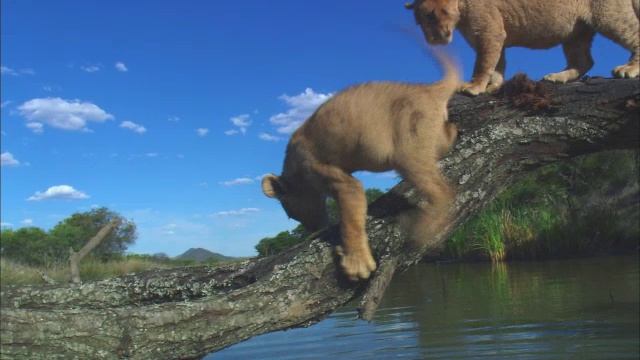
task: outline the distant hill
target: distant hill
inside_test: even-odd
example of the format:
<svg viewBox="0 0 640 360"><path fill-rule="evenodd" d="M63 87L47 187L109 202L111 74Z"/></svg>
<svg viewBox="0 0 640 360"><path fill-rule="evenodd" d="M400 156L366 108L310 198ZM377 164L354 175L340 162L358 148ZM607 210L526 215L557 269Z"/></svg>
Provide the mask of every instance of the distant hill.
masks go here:
<svg viewBox="0 0 640 360"><path fill-rule="evenodd" d="M174 258L179 259L194 260L197 262L202 262L207 261L212 258L219 261L227 261L237 259L234 257L230 257L201 248L191 248L184 253Z"/></svg>

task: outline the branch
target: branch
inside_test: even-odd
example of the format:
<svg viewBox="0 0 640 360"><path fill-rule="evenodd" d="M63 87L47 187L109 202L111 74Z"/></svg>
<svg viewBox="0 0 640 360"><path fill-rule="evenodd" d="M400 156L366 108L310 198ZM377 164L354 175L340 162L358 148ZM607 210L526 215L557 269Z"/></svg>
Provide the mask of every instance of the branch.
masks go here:
<svg viewBox="0 0 640 360"><path fill-rule="evenodd" d="M55 285L58 283L53 279L51 278L42 271L40 269L36 269L36 271L38 274L46 284L51 285Z"/></svg>
<svg viewBox="0 0 640 360"><path fill-rule="evenodd" d="M465 131L442 165L446 175L458 188L449 226L435 237L419 247L406 243L398 216L413 208L417 201L415 191L403 181L369 207L367 229L372 251L381 268L371 282L350 282L342 276L331 248L341 240L337 228L329 229L317 237L275 256L215 268L206 266L156 270L107 280L78 284L47 286L5 286L1 287L0 356L10 358L75 358L110 359L125 356L135 359L166 358L197 358L263 333L316 323L343 305L366 292L360 312L372 314L391 274L403 272L426 254L437 253L449 233L472 216L512 183L539 166L573 156L614 149L636 149L640 146L638 106L640 102L640 83L636 80L591 79L585 82L562 85L550 85L540 93L504 93L470 98L456 96L450 105L450 119ZM534 106L542 100L546 101L546 106Z"/></svg>
<svg viewBox="0 0 640 360"><path fill-rule="evenodd" d="M119 221L120 220L116 219L111 222L103 227L99 232L82 247L79 252L76 253L71 247L69 250L69 260L71 277L71 281L76 284L81 283L79 272L79 264L89 252L99 245L102 240L115 228L119 225Z"/></svg>
<svg viewBox="0 0 640 360"><path fill-rule="evenodd" d="M388 260L384 260L380 265L377 270L374 277L368 286L366 291L363 296L358 309L358 318L363 319L370 322L374 315L380 303L387 288L391 281L397 266L397 258L393 258Z"/></svg>

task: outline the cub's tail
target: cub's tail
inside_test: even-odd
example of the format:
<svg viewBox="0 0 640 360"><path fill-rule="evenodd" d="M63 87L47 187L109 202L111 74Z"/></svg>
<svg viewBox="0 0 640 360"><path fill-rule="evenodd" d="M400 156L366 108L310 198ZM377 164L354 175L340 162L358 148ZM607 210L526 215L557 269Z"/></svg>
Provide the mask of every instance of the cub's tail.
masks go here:
<svg viewBox="0 0 640 360"><path fill-rule="evenodd" d="M444 77L439 81L433 85L439 88L438 94L443 98L449 100L456 91L460 84L462 74L461 73L461 68L459 64L451 55L441 48L430 47L429 50L438 61L444 73Z"/></svg>

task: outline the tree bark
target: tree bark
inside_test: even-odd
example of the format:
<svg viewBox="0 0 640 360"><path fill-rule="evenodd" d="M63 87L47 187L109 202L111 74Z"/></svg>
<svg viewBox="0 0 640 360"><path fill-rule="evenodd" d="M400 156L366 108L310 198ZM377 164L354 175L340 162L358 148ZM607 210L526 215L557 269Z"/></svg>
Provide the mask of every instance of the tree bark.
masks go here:
<svg viewBox="0 0 640 360"><path fill-rule="evenodd" d="M591 79L585 82L562 85L547 85L548 90L531 98L548 101L542 108L508 91L471 98L456 95L450 105L450 119L463 130L461 137L442 164L445 174L457 188L450 224L439 234L421 246L406 243L398 215L414 208L417 200L415 190L403 181L369 207L367 230L373 253L381 270L368 282L350 282L342 276L332 249L341 239L335 227L306 242L275 256L218 267L204 266L157 270L106 280L76 284L29 286L3 286L1 290L1 354L3 358L68 359L111 359L125 357L136 359L172 358L190 359L197 358L260 334L295 327L304 327L316 323L349 301L364 294L361 312L372 314L392 274L404 271L427 254L439 251L448 234L476 213L502 191L525 174L543 165L574 156L613 149L637 149L640 143L638 107L640 103L640 82L636 79L627 80Z"/></svg>

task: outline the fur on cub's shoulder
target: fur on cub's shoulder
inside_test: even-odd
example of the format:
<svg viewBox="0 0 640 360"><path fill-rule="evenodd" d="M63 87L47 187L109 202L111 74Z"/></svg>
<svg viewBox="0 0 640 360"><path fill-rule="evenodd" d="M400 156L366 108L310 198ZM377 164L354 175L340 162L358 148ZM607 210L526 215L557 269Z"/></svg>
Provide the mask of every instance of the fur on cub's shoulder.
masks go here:
<svg viewBox="0 0 640 360"><path fill-rule="evenodd" d="M439 55L446 74L441 81L431 84L412 84L393 82L371 82L351 87L335 95L318 108L292 135L287 148L281 176L270 174L263 177L262 188L266 196L278 199L288 216L301 222L307 230L315 231L327 225L326 196L330 195L337 201L341 219L341 231L343 246L335 248L341 258L340 265L351 280L367 279L377 266L370 250L365 229L367 205L363 184L350 174L362 170L377 172L395 170L406 180L414 185L416 189L429 203L423 214L433 228L440 223L453 191L440 173L438 162L457 138L457 127L448 121L447 104L459 83L459 72L454 64L443 55Z"/></svg>
<svg viewBox="0 0 640 360"><path fill-rule="evenodd" d="M416 23L421 27L427 42L431 44L448 44L453 39L453 31L457 28L477 54L472 81L461 85L460 90L471 95L497 90L503 84L506 65L505 48L517 46L534 49L543 49L562 45L568 66L562 71L546 75L543 80L560 83L575 81L584 75L593 65L590 48L595 34L599 33L632 52L628 63L615 67L612 71L613 76L623 78L639 77L640 70L640 0L417 0L405 4L406 9L413 10Z"/></svg>

